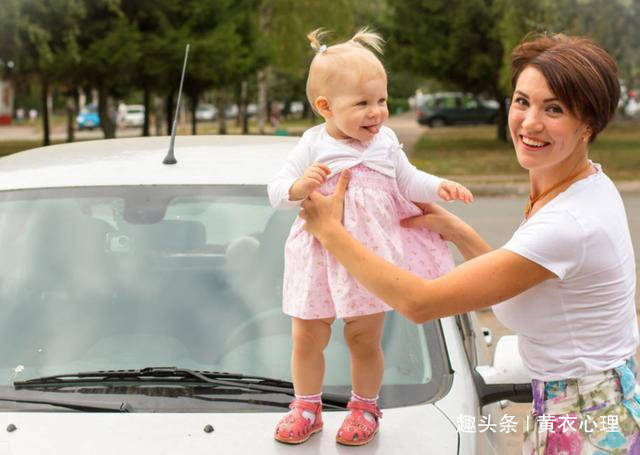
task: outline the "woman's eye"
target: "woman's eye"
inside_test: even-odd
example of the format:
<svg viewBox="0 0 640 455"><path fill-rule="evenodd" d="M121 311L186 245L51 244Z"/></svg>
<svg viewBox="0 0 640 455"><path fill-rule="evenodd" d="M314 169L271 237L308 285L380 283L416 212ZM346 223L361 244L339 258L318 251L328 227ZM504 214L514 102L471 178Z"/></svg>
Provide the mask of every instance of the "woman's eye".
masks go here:
<svg viewBox="0 0 640 455"><path fill-rule="evenodd" d="M563 112L563 111L561 107L557 105L551 105L546 109L550 112L554 114L562 114Z"/></svg>
<svg viewBox="0 0 640 455"><path fill-rule="evenodd" d="M365 101L361 101L356 104L359 106L366 106L367 104L367 102Z"/></svg>
<svg viewBox="0 0 640 455"><path fill-rule="evenodd" d="M523 106L528 106L528 100L522 97L517 97L516 99L515 97L514 104L515 104Z"/></svg>

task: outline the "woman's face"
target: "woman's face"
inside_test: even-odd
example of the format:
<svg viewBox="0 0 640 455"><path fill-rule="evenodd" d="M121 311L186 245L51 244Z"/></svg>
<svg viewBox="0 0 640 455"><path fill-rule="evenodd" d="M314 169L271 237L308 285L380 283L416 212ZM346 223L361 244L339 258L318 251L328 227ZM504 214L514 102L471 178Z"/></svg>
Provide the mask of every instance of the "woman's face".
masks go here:
<svg viewBox="0 0 640 455"><path fill-rule="evenodd" d="M509 127L519 163L524 168L528 170L545 170L564 163L578 150L586 150L587 141L589 136L588 126L572 114L550 89L543 74L536 67L529 66L522 71L517 81L509 113Z"/></svg>

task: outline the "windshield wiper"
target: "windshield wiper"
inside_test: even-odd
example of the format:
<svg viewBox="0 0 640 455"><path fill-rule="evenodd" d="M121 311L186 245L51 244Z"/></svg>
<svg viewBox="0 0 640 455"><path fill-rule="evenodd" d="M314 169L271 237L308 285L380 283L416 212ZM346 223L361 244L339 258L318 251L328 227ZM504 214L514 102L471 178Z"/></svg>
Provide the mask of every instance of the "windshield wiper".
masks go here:
<svg viewBox="0 0 640 455"><path fill-rule="evenodd" d="M89 384L104 385L109 382L116 381L137 381L140 385L156 383L160 380L169 380L175 383L206 384L217 386L223 386L268 393L279 393L294 396L293 384L288 381L260 376L245 375L237 373L202 371L173 367L148 367L143 369L123 370L110 370L57 375L31 379L23 381L15 381L13 384L16 389L45 387L50 388L60 388L74 386L80 384ZM323 393L323 402L329 405L345 407L349 400L348 396L332 393Z"/></svg>
<svg viewBox="0 0 640 455"><path fill-rule="evenodd" d="M134 410L128 402L114 402L112 403L100 401L86 400L71 401L67 400L58 400L46 398L39 399L35 398L18 398L7 395L0 395L0 401L33 404L40 404L66 408L84 412L131 412Z"/></svg>

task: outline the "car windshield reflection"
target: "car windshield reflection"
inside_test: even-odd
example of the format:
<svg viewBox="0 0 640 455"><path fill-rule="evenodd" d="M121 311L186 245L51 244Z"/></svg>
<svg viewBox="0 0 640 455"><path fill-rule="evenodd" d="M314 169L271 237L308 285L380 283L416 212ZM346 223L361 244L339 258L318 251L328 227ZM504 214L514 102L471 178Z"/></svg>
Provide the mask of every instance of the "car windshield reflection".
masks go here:
<svg viewBox="0 0 640 455"><path fill-rule="evenodd" d="M275 211L269 204L264 186L140 186L7 191L0 194L0 333L0 386L10 386L11 381L85 371L143 368L147 366L175 366L194 370L231 372L290 380L290 319L281 312L283 246L296 211ZM445 363L438 323L417 326L392 312L387 317L383 340L386 362L381 396L383 407L428 401L441 392ZM342 322L336 322L326 356L325 390L343 394L350 390L350 366L348 350L342 335Z"/></svg>

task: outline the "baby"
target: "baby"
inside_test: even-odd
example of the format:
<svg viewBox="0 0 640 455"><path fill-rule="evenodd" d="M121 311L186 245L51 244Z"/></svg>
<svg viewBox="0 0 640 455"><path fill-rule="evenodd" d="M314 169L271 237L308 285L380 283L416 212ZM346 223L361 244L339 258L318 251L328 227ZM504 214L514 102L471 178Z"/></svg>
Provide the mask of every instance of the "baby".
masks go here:
<svg viewBox="0 0 640 455"><path fill-rule="evenodd" d="M314 111L324 118L325 122L306 131L290 155L284 167L268 185L270 201L275 208L296 207L315 190L328 194L334 190L340 170L350 169L351 177L344 203L344 226L364 245L386 259L426 278L435 278L453 269L453 259L443 240L431 231L402 228L400 220L422 213L411 201L422 202L461 200L471 202L472 194L462 185L417 170L408 160L394 132L383 124L388 118L386 72L381 62L371 50L381 51L382 37L364 28L349 41L328 47L320 42L323 33L318 29L308 36L316 55L311 63L307 83L307 97ZM321 399L324 370L323 351L330 339L332 322L338 317L345 320L344 336L350 352L352 371L352 393L348 407L350 411L337 434L337 442L347 445L362 445L370 442L377 432L382 414L377 404L384 368L381 342L385 312L392 309L370 293L345 271L303 227L304 221L297 217L285 245L285 263L283 293L283 311L292 317L292 378L296 395L290 410L276 426L275 439L285 443L300 444L322 429Z"/></svg>

